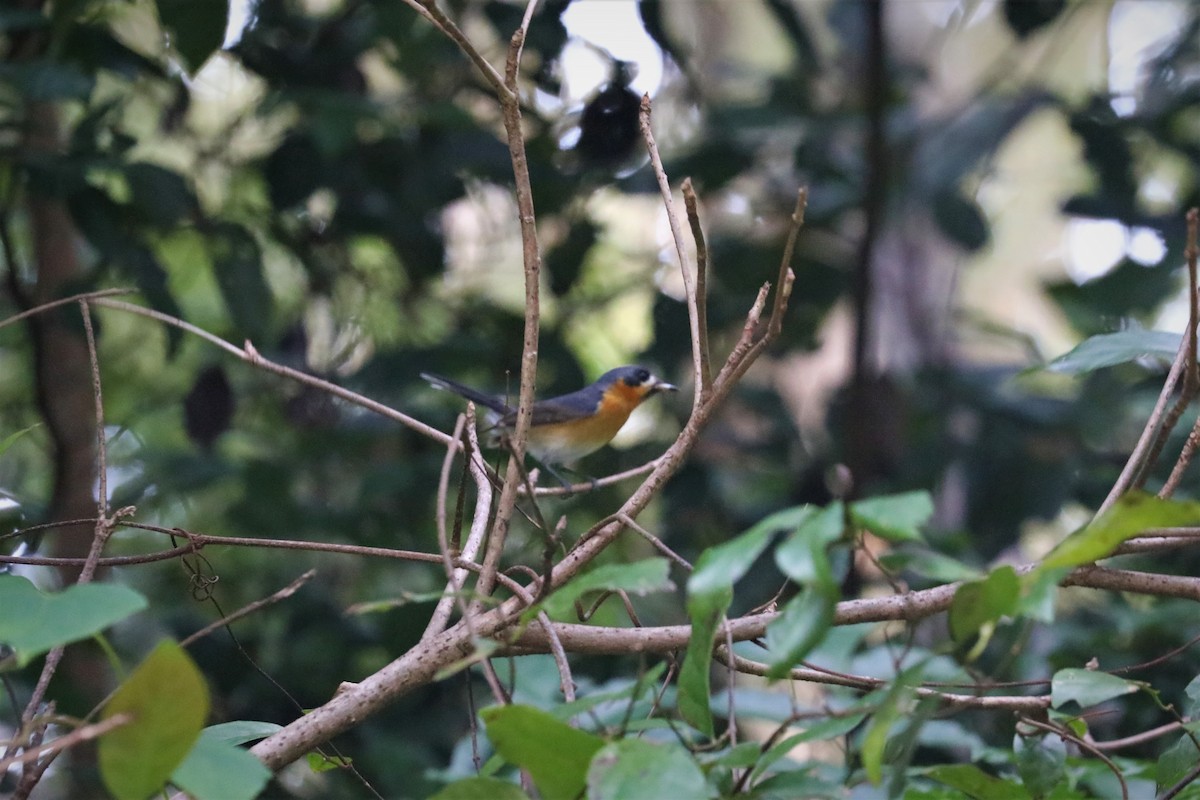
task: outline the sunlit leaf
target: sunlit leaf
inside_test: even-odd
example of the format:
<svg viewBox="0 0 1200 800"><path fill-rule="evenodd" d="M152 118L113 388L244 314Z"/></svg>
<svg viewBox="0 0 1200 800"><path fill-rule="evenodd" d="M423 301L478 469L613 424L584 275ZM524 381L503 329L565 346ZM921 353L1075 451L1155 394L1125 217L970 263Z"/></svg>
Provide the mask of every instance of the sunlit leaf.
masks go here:
<svg viewBox="0 0 1200 800"><path fill-rule="evenodd" d="M162 641L117 690L105 707L103 720L126 713L132 716L132 722L115 729L100 739L98 751L100 771L105 785L119 800L141 800L162 788L198 740L209 708L208 690L203 677L190 657L174 641Z"/></svg>

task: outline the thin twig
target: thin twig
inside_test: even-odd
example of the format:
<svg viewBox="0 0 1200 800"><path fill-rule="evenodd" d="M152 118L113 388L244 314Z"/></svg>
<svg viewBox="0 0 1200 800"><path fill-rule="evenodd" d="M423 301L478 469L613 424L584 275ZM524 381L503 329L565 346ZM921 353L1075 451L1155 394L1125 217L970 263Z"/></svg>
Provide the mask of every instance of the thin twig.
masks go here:
<svg viewBox="0 0 1200 800"><path fill-rule="evenodd" d="M99 737L115 729L131 723L135 717L129 713L118 713L99 722L81 727L42 746L26 748L18 755L0 760L0 774L4 774L11 767L20 764L28 764L43 758L50 758L67 749L76 745Z"/></svg>
<svg viewBox="0 0 1200 800"><path fill-rule="evenodd" d="M469 533L460 554L451 554L448 542L438 541L447 577L446 594L439 600L422 637L422 642L444 631L447 625L454 605L458 603L465 625L471 626L470 616L479 609L481 601L469 605L463 595L468 570L454 566L459 557L473 562L487 534L493 494L492 486L479 454L479 445L474 403L468 403L465 419L465 428L467 436L466 462L471 476L476 486L475 508Z"/></svg>
<svg viewBox="0 0 1200 800"><path fill-rule="evenodd" d="M1164 417L1169 402L1188 361L1188 343L1181 339L1180 345L1154 407L1133 450L1109 493L1094 515L1093 519L1104 513L1124 494L1144 481L1139 475L1146 475L1161 449L1165 435L1159 436L1163 432L1168 433L1187 403L1176 403L1171 412L1172 418L1169 425Z"/></svg>
<svg viewBox="0 0 1200 800"><path fill-rule="evenodd" d="M681 184L686 213L696 249L696 284L695 288L697 329L699 338L698 345L701 372L700 377L699 392L703 398L711 391L712 380L708 334L707 307L708 250L699 216L697 197L690 177L686 177Z"/></svg>
<svg viewBox="0 0 1200 800"><path fill-rule="evenodd" d="M301 575L286 586L268 596L252 602L191 634L179 642L180 647L185 647L217 630L224 628L239 620L264 608L289 598L317 574L317 569L310 569Z"/></svg>
<svg viewBox="0 0 1200 800"><path fill-rule="evenodd" d="M537 237L536 218L523 132L518 87L520 55L537 0L530 0L521 25L511 38L505 72L505 91L498 92L513 171L521 239L524 280L524 320L519 392L514 423L508 442L513 454L509 462L483 560L484 569L476 584L476 596L485 597L491 595L521 483L520 477L531 420L539 350L541 253Z"/></svg>
<svg viewBox="0 0 1200 800"><path fill-rule="evenodd" d="M662 542L658 537L651 533L626 514L617 516L625 525L648 541L660 552L686 572L691 573L694 569L693 565Z"/></svg>
<svg viewBox="0 0 1200 800"><path fill-rule="evenodd" d="M538 620L546 634L549 644L549 650L553 657L559 672L561 687L565 702L572 702L576 699L574 683L567 658L566 652L556 635L550 619L545 611L540 611L537 616Z"/></svg>
<svg viewBox="0 0 1200 800"><path fill-rule="evenodd" d="M128 289L116 288L78 294L44 303L4 319L0 321L0 329L26 318L39 314L63 305L102 298L131 294L134 290Z"/></svg>
<svg viewBox="0 0 1200 800"><path fill-rule="evenodd" d="M237 358L265 370L313 387L395 421L446 446L459 446L455 440L447 434L414 418L355 392L308 374L264 358L248 341L244 349L187 322L155 310L129 303L103 298L92 301L94 305L144 316L181 329L206 340Z"/></svg>
<svg viewBox="0 0 1200 800"><path fill-rule="evenodd" d="M502 97L509 93L503 79L497 71L478 51L454 22L440 8L434 0L404 0L409 6L413 7L455 43L459 48L474 64L496 93Z"/></svg>
<svg viewBox="0 0 1200 800"><path fill-rule="evenodd" d="M706 372L702 355L702 336L700 327L696 283L690 267L678 214L674 207L672 191L659 154L650 122L651 114L651 103L649 95L645 94L642 99L639 116L639 126L649 154L652 167L659 186L678 258L685 291L689 317L690 335L692 346L694 382L697 388L693 398L693 412L708 398L701 390L705 386L711 384L704 379Z"/></svg>
<svg viewBox="0 0 1200 800"><path fill-rule="evenodd" d="M1128 787L1121 770L1111 759L1092 743L1075 735L1065 726L1054 725L1026 716L1021 716L1019 723L1050 733L1074 744L1081 749L1089 752L1103 762L1116 777L1120 785L1123 800L1129 800Z"/></svg>

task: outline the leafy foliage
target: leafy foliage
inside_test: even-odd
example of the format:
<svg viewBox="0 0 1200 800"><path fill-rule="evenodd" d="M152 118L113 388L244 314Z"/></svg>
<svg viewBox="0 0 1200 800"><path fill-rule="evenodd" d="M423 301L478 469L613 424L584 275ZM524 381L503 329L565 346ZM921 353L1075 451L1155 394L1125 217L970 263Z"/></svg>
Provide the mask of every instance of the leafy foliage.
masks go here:
<svg viewBox="0 0 1200 800"><path fill-rule="evenodd" d="M630 638L619 655L569 652L578 699L565 704L554 660L490 638L337 740L343 753L314 753L300 794L353 797L363 779L384 797L521 797L520 768L544 797L840 797L869 783L888 796L1071 798L1169 790L1195 764L1195 670L1186 656L1156 659L1189 643L1190 600L1165 595L1075 594L1058 582L1149 528L1195 525L1197 481L1186 473L1172 503L1153 498L1185 436L1165 437L1163 463L1138 475L1145 487L1091 522L1134 444L1180 340L1161 316L1183 286L1184 209L1200 203L1195 116L1198 9L1184 2L1130 91L1073 54L1074 42L1119 34L1121 5L1019 0L882 23L883 52L872 51L870 4L636 2L639 24L667 61L663 83L651 86L656 130L672 183L689 176L702 195L714 363L734 345L762 283L774 279L797 184L810 189L790 311L776 345L709 420L688 463L637 520L678 556L669 560L632 535L612 542L600 563L522 612L520 629L570 620L581 601L613 591L629 602L600 603L588 623ZM225 2L79 3L0 8L1 322L39 303L98 288L132 288L135 302L450 431L457 410L425 391L422 369L502 388L520 363L523 307L512 166L496 103L474 66L413 4L369 0L324 6L264 0L227 50ZM100 737L100 776L115 797L142 797L170 783L200 798L279 796L245 745L418 647L446 581L443 563L297 550L296 542L436 552L441 444L158 323L94 305L113 508L130 505L155 531L120 528L104 555L140 554L185 531L289 541L288 550L210 547L179 565L126 565L93 584L42 593L23 577L0 575L0 655L14 698L30 697L49 649L85 656L97 634L118 672L146 650L127 618L181 638L318 566L320 576L294 595L188 647L163 644L124 681L103 713L134 718ZM642 85L572 17L585 0L541 2L526 40L520 98L543 263L539 393L569 392L615 364L640 362L687 386L690 330L634 123ZM80 516L64 510L65 481L94 502L93 413L54 414L67 386L92 386L80 345L79 308L70 303L0 330L0 537L68 556L67 531L29 527ZM501 561L522 582L614 513L632 482L540 503L559 539L518 516ZM1103 274L1025 274L1025 265L1053 262L1064 248L1040 230L1086 220L1114 224L1130 242ZM687 398L649 405L625 442L586 459L586 474L610 474L657 457L684 423ZM498 0L438 3L496 66L525 6ZM1050 681L1033 724L956 699L939 708L931 697L977 682ZM853 616L875 597L941 591L935 614ZM106 693L59 676L50 695L63 718L86 719ZM1197 574L1192 547L1170 556L1127 554L1112 564L1133 573ZM858 371L828 377L814 351L855 336L864 340ZM1170 722L1172 734L1127 745L1109 767L1078 743L1120 741ZM687 622L691 636L670 656L633 637ZM445 521L458 530L474 497L455 468ZM566 66L583 50L603 64L597 85L581 88ZM749 614L760 626L719 660L727 624ZM95 790L93 769L58 761L80 795ZM778 683L796 669L822 678L789 698ZM766 687L728 671L730 657L756 663ZM888 85L864 91L863 69L877 55ZM1163 246L1151 259L1130 244L1140 235ZM476 712L482 690L513 700ZM453 601L488 606L466 588ZM0 713L16 729L21 708Z"/></svg>

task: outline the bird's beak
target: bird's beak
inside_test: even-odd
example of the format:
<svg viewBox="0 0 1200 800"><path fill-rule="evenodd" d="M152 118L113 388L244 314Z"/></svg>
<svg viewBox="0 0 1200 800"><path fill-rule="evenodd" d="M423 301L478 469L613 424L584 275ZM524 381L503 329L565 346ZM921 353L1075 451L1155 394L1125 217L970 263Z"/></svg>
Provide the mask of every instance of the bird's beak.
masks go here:
<svg viewBox="0 0 1200 800"><path fill-rule="evenodd" d="M678 387L674 385L655 378L650 387L651 393L658 392L674 392L678 391Z"/></svg>

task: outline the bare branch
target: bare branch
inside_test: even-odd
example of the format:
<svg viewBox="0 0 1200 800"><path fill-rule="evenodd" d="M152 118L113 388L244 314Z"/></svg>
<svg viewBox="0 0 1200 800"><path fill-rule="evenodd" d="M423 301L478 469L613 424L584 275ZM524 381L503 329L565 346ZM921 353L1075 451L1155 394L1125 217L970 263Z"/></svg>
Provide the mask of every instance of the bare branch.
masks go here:
<svg viewBox="0 0 1200 800"><path fill-rule="evenodd" d="M649 94L642 97L639 119L639 125L649 153L651 164L661 192L681 271L688 310L693 359L694 380L696 388L693 400L693 414L708 397L703 390L706 385L704 363L702 356L702 332L699 326L699 316L696 283L690 267L679 219L674 207L672 192L659 155L650 122L651 106Z"/></svg>

